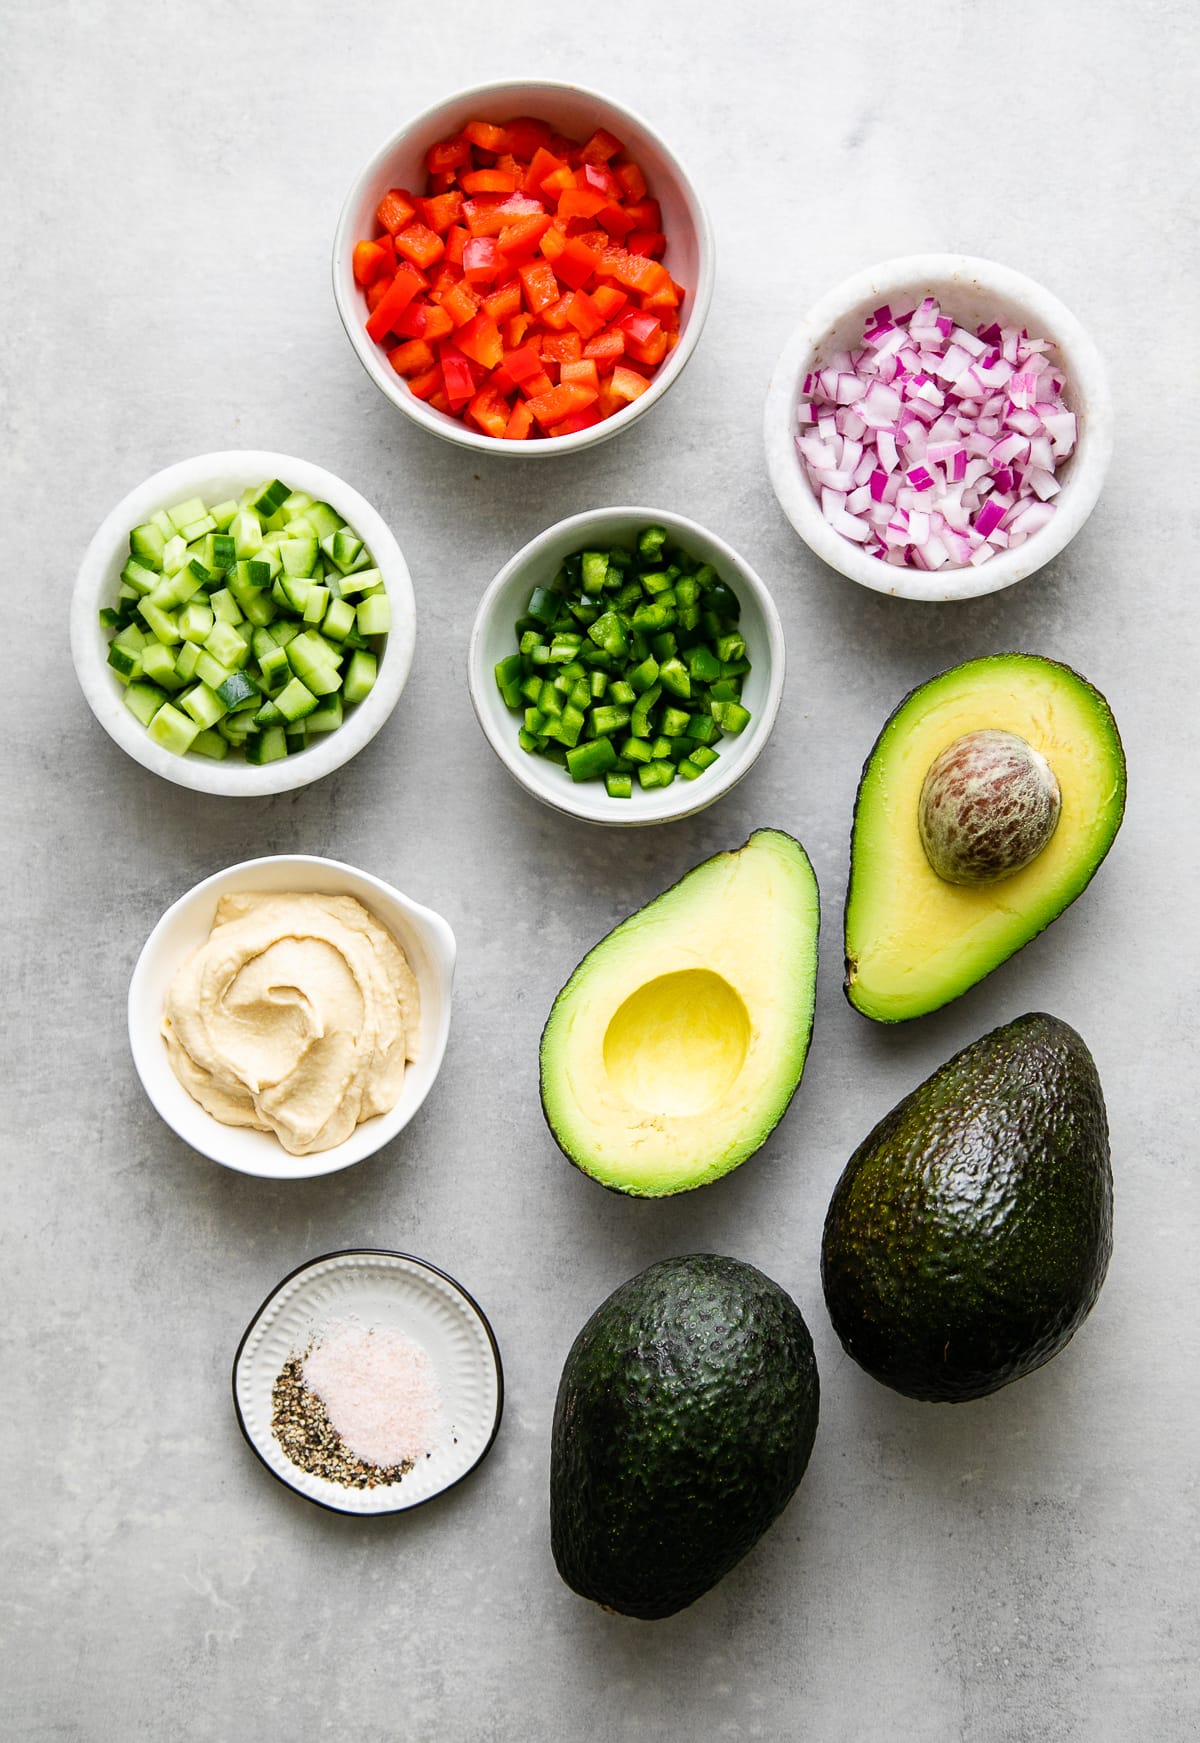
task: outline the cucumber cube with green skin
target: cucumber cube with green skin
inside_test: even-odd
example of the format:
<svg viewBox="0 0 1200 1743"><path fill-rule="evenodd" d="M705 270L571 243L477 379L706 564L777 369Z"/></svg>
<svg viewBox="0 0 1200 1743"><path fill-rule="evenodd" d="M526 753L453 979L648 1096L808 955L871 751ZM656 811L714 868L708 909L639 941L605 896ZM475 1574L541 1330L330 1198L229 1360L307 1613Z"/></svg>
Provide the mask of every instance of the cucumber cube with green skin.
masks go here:
<svg viewBox="0 0 1200 1743"><path fill-rule="evenodd" d="M187 526L207 516L208 512L204 501L199 497L194 497L168 508L166 512L176 533L183 533Z"/></svg>
<svg viewBox="0 0 1200 1743"><path fill-rule="evenodd" d="M212 727L229 710L216 692L202 682L179 697L179 705L197 724L200 729Z"/></svg>
<svg viewBox="0 0 1200 1743"><path fill-rule="evenodd" d="M203 755L218 761L227 757L230 747L228 740L221 736L217 730L202 730L192 742L190 749L192 753Z"/></svg>
<svg viewBox="0 0 1200 1743"><path fill-rule="evenodd" d="M177 755L185 755L201 729L197 722L181 711L169 701L164 703L150 721L147 730L149 738L155 743Z"/></svg>
<svg viewBox="0 0 1200 1743"><path fill-rule="evenodd" d="M343 575L370 567L370 556L361 540L344 525L330 536L320 541L320 548Z"/></svg>
<svg viewBox="0 0 1200 1743"><path fill-rule="evenodd" d="M129 539L131 556L153 568L160 568L166 539L161 527L151 521L131 530Z"/></svg>
<svg viewBox="0 0 1200 1743"><path fill-rule="evenodd" d="M374 594L360 602L356 611L357 626L359 633L366 637L385 635L390 632L391 622L390 602L386 593Z"/></svg>
<svg viewBox="0 0 1200 1743"><path fill-rule="evenodd" d="M184 680L179 676L175 659L170 649L155 641L150 643L141 651L142 672L145 677L165 691L174 692L182 687Z"/></svg>
<svg viewBox="0 0 1200 1743"><path fill-rule="evenodd" d="M249 713L227 714L219 721L215 730L232 746L241 748L247 742L254 731L253 718Z"/></svg>
<svg viewBox="0 0 1200 1743"><path fill-rule="evenodd" d="M234 671L217 687L216 694L228 710L236 710L250 703L258 704L261 693L251 678L241 671Z"/></svg>
<svg viewBox="0 0 1200 1743"><path fill-rule="evenodd" d="M198 662L203 652L201 644L186 642L175 658L175 670L181 682L190 682L195 675Z"/></svg>
<svg viewBox="0 0 1200 1743"><path fill-rule="evenodd" d="M121 645L115 641L108 646L107 663L122 681L127 683L141 675L143 669L140 652Z"/></svg>
<svg viewBox="0 0 1200 1743"><path fill-rule="evenodd" d="M238 511L238 503L231 498L211 507L209 513L220 533L227 533Z"/></svg>
<svg viewBox="0 0 1200 1743"><path fill-rule="evenodd" d="M233 627L242 624L243 615L233 595L228 588L222 588L212 592L209 596L209 604L217 621Z"/></svg>
<svg viewBox="0 0 1200 1743"><path fill-rule="evenodd" d="M286 721L295 722L316 711L320 705L317 698L299 678L293 677L283 690L273 698L273 704Z"/></svg>
<svg viewBox="0 0 1200 1743"><path fill-rule="evenodd" d="M179 613L178 624L181 635L185 641L203 644L213 628L215 620L214 613L209 604L196 601L191 601L185 605Z"/></svg>
<svg viewBox="0 0 1200 1743"><path fill-rule="evenodd" d="M274 700L268 699L262 703L252 717L255 728L264 728L270 726L285 724L283 715Z"/></svg>
<svg viewBox="0 0 1200 1743"><path fill-rule="evenodd" d="M141 561L131 556L121 573L121 581L142 596L148 595L155 591L162 579L161 574L155 569L148 567Z"/></svg>
<svg viewBox="0 0 1200 1743"><path fill-rule="evenodd" d="M231 674L232 668L221 663L209 652L201 647L194 668L194 675L197 680L206 684L215 691Z"/></svg>
<svg viewBox="0 0 1200 1743"><path fill-rule="evenodd" d="M257 513L265 518L269 518L275 514L291 493L288 487L276 478L263 484L254 497L253 506Z"/></svg>
<svg viewBox="0 0 1200 1743"><path fill-rule="evenodd" d="M324 700L317 709L306 717L304 723L308 735L335 730L342 725L344 716L342 697L340 693L335 693Z"/></svg>
<svg viewBox="0 0 1200 1743"><path fill-rule="evenodd" d="M179 529L182 536L190 544L216 530L216 524L211 515L206 513Z"/></svg>
<svg viewBox="0 0 1200 1743"><path fill-rule="evenodd" d="M231 624L218 618L204 644L205 650L215 659L231 670L239 668L246 663L249 652L246 644Z"/></svg>
<svg viewBox="0 0 1200 1743"><path fill-rule="evenodd" d="M269 694L275 694L291 677L291 669L285 649L275 648L259 659L260 672Z"/></svg>
<svg viewBox="0 0 1200 1743"><path fill-rule="evenodd" d="M174 526L165 510L157 510L149 518L149 523L155 526L162 533L164 541L169 541L175 534Z"/></svg>
<svg viewBox="0 0 1200 1743"><path fill-rule="evenodd" d="M148 726L156 713L168 699L166 693L155 684L142 681L133 681L128 685L123 698L124 704L143 726Z"/></svg>
<svg viewBox="0 0 1200 1743"><path fill-rule="evenodd" d="M262 548L262 531L260 519L253 509L245 508L238 512L231 523L230 530L234 540L236 557L240 560L254 559Z"/></svg>
<svg viewBox="0 0 1200 1743"><path fill-rule="evenodd" d="M313 528L320 542L334 535L346 524L327 502L311 502L305 511L305 516Z"/></svg>
<svg viewBox="0 0 1200 1743"><path fill-rule="evenodd" d="M163 575L173 575L186 565L190 558L186 542L179 534L175 534L165 543L162 564Z"/></svg>
<svg viewBox="0 0 1200 1743"><path fill-rule="evenodd" d="M311 574L317 556L317 540L291 536L281 541L278 547L284 573L290 576L307 577Z"/></svg>
<svg viewBox="0 0 1200 1743"><path fill-rule="evenodd" d="M145 647L150 639L135 623L129 622L113 639L114 645L136 653Z"/></svg>
<svg viewBox="0 0 1200 1743"><path fill-rule="evenodd" d="M341 641L356 628L356 608L345 598L332 598L326 609L322 625L323 632L327 637Z"/></svg>
<svg viewBox="0 0 1200 1743"><path fill-rule="evenodd" d="M314 584L310 586L303 614L303 620L306 624L315 625L320 624L326 613L326 609L330 602L328 590L321 586Z"/></svg>
<svg viewBox="0 0 1200 1743"><path fill-rule="evenodd" d="M378 569L368 567L342 577L340 581L341 594L347 599L356 594L364 594L373 588L382 585L382 575Z"/></svg>
<svg viewBox="0 0 1200 1743"><path fill-rule="evenodd" d="M247 738L245 744L245 752L247 763L257 766L283 759L288 753L287 739L282 726L271 726Z"/></svg>
<svg viewBox="0 0 1200 1743"><path fill-rule="evenodd" d="M291 522L306 515L314 500L308 493L301 491L291 491L281 505L286 520Z"/></svg>
<svg viewBox="0 0 1200 1743"><path fill-rule="evenodd" d="M177 645L182 640L175 618L168 612L154 605L146 598L139 602L138 611L159 642L169 647Z"/></svg>
<svg viewBox="0 0 1200 1743"><path fill-rule="evenodd" d="M278 605L270 593L248 585L234 572L228 579L228 590L236 601L245 618L254 626L261 628L273 622L278 612Z"/></svg>
<svg viewBox="0 0 1200 1743"><path fill-rule="evenodd" d="M376 682L378 666L376 655L368 651L362 650L353 653L347 667L343 694L346 705L357 704L365 700Z"/></svg>

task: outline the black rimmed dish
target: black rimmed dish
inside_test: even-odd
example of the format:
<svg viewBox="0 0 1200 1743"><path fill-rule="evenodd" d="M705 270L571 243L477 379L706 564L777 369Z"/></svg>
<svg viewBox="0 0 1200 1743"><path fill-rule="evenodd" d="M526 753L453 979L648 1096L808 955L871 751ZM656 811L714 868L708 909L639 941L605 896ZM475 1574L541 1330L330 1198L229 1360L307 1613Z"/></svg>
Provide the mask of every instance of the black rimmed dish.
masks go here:
<svg viewBox="0 0 1200 1743"><path fill-rule="evenodd" d="M255 1314L237 1347L232 1374L234 1406L242 1435L272 1476L304 1498L331 1511L360 1517L411 1511L457 1485L479 1466L495 1442L503 1409L503 1370L494 1332L478 1303L453 1277L423 1259L390 1250L348 1249L311 1259L280 1281ZM303 1353L330 1325L347 1320L364 1327L402 1332L427 1351L441 1395L441 1423L430 1453L398 1482L369 1488L352 1488L307 1472L288 1457L272 1429L272 1393L285 1364Z"/></svg>

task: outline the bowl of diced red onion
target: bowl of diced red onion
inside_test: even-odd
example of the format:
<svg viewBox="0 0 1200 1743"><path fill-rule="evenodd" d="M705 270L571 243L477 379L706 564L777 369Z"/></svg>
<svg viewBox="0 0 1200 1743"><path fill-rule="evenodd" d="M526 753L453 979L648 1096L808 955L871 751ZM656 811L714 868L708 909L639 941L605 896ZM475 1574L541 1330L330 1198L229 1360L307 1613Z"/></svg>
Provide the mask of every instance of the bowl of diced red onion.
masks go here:
<svg viewBox="0 0 1200 1743"><path fill-rule="evenodd" d="M1075 536L1097 501L1111 455L1114 424L1104 362L1078 321L1055 296L1014 270L980 258L922 254L882 263L844 282L820 301L794 331L776 366L766 400L765 433L770 479L783 511L811 550L842 575L879 592L927 602L971 598L1003 589L1039 570Z"/></svg>

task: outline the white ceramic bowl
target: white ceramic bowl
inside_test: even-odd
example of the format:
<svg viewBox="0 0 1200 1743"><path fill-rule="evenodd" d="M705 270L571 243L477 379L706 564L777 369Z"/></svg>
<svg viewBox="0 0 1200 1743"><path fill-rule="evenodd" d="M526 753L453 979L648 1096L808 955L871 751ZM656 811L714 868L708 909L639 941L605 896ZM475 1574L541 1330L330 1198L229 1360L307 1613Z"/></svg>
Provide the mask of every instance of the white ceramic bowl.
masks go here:
<svg viewBox="0 0 1200 1743"><path fill-rule="evenodd" d="M514 779L542 802L565 814L604 824L638 826L682 818L704 809L734 787L754 764L771 734L782 693L785 665L783 632L777 609L765 584L743 558L717 536L686 517L646 507L613 507L575 515L550 527L514 555L494 579L481 600L472 631L468 659L468 680L475 713L491 746ZM565 769L541 756L524 752L517 739L521 716L507 708L495 682L494 668L500 660L516 651L515 623L524 613L533 587L550 583L567 554L583 549L634 543L637 533L649 524L666 527L670 539L695 558L712 564L737 595L751 670L745 680L743 699L753 718L741 734L721 739L719 760L693 782L677 778L669 787L644 791L635 780L630 800L610 798L602 781L574 783Z"/></svg>
<svg viewBox="0 0 1200 1743"><path fill-rule="evenodd" d="M1113 416L1106 370L1101 357L1076 318L1055 296L1021 273L985 259L951 254L928 254L890 260L851 277L822 298L795 329L776 365L765 404L765 442L770 479L784 513L813 552L844 576L876 591L914 600L939 601L973 598L1000 590L1033 574L1065 547L1095 507L1110 460L1113 441ZM795 448L798 407L805 377L830 354L859 344L867 316L882 303L914 305L927 295L936 296L946 312L968 328L992 320L1023 325L1032 336L1053 340L1067 377L1063 397L1078 419L1077 449L1055 475L1061 485L1054 518L1016 550L1000 552L980 567L947 567L935 572L893 566L865 553L827 524Z"/></svg>
<svg viewBox="0 0 1200 1743"><path fill-rule="evenodd" d="M528 458L572 453L616 436L651 409L677 380L697 344L709 307L714 279L714 243L707 215L684 167L648 123L613 100L578 85L536 80L489 83L461 91L423 112L382 145L356 177L341 211L333 248L333 289L339 314L358 359L379 390L417 424L436 435L469 449ZM426 176L423 159L430 146L455 134L472 118L502 123L520 116L532 116L581 141L602 125L619 138L644 171L651 195L660 201L666 245L664 264L687 293L681 308L681 339L656 373L647 391L623 410L589 428L570 435L508 442L486 435L423 403L390 366L385 351L365 332L366 302L352 275L354 243L375 234L374 213L381 197L392 186L423 193Z"/></svg>
<svg viewBox="0 0 1200 1743"><path fill-rule="evenodd" d="M365 1159L393 1139L409 1122L425 1100L439 1072L448 1038L456 944L448 922L380 879L338 861L303 855L283 855L251 860L214 874L194 887L165 912L145 943L131 979L128 1002L129 1037L134 1063L149 1098L166 1123L193 1148L234 1171L271 1179L298 1179L335 1172ZM417 1058L406 1070L401 1097L390 1112L359 1124L349 1138L333 1148L303 1156L291 1156L271 1133L223 1125L192 1099L174 1074L160 1030L167 990L178 969L209 937L219 896L230 893L266 891L353 895L368 908L402 946L419 985L421 1011Z"/></svg>
<svg viewBox="0 0 1200 1743"><path fill-rule="evenodd" d="M91 709L110 737L143 766L175 784L210 794L235 797L259 797L303 787L344 765L376 735L395 708L411 668L415 636L415 605L408 567L396 540L377 511L351 486L313 462L270 452L237 450L197 456L160 471L128 494L106 518L89 545L76 581L71 608L71 648L76 674ZM97 620L101 606L116 604L120 574L129 556L129 532L156 511L197 494L210 503L238 495L245 488L275 477L330 504L353 528L370 550L385 583L392 610L392 627L380 659L378 678L367 699L347 714L344 724L295 755L256 768L234 752L221 763L198 755L179 756L158 745L124 705L122 687L107 662L109 636Z"/></svg>

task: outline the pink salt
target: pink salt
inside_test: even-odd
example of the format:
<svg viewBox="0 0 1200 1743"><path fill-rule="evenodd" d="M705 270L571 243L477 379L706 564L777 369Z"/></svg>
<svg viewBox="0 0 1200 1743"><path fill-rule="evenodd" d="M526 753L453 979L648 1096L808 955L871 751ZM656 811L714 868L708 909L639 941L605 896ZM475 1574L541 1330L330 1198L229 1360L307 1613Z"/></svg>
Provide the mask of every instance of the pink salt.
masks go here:
<svg viewBox="0 0 1200 1743"><path fill-rule="evenodd" d="M368 1463L384 1467L417 1460L433 1450L442 1412L436 1376L427 1351L400 1332L382 1327L366 1328L351 1320L331 1324L302 1362L305 1384L323 1400L330 1422L350 1451Z"/></svg>

